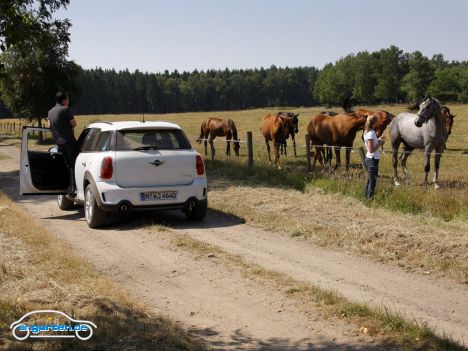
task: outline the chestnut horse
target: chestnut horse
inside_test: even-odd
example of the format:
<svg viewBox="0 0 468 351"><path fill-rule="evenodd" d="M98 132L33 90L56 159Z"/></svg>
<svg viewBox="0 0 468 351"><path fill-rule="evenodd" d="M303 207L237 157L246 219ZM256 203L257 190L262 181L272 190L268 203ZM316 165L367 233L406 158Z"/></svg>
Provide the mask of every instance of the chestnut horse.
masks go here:
<svg viewBox="0 0 468 351"><path fill-rule="evenodd" d="M346 113L346 115L353 116L366 116L373 115L377 116L377 122L375 128L378 137L382 136L385 130L395 116L387 111L383 111L379 110L375 111L363 108ZM322 150L322 152L325 158L327 163L331 164L332 158L332 151L329 146L325 146ZM338 115L338 113L331 111L324 111L320 113L328 116L334 116Z"/></svg>
<svg viewBox="0 0 468 351"><path fill-rule="evenodd" d="M285 143L286 138L292 126L292 120L289 116L279 113L275 115L269 114L263 117L263 120L261 128L262 135L264 136L270 162L271 162L271 158L269 141L272 141L275 151L275 166L276 164L280 170L281 168L279 161L280 155L280 146Z"/></svg>
<svg viewBox="0 0 468 351"><path fill-rule="evenodd" d="M226 155L230 156L230 143L232 138L234 151L237 157L239 156L240 142L238 138L236 125L233 120L229 119L209 118L202 122L200 135L197 141L199 144L204 140L205 154L207 156L207 141L209 141L213 158L215 154L215 149L213 144L213 140L218 136L222 137L226 136L227 147L226 148Z"/></svg>
<svg viewBox="0 0 468 351"><path fill-rule="evenodd" d="M362 115L340 114L333 116L329 116L320 114L311 118L307 128L307 132L313 145L315 146L316 151L314 155L313 168L314 171L317 159L323 167L324 163L322 158L324 145L332 146L335 148L336 162L335 169L341 166L341 154L340 156L341 147L346 147L346 171L349 171L350 156L351 148L355 139L357 132L363 129L368 115Z"/></svg>
<svg viewBox="0 0 468 351"><path fill-rule="evenodd" d="M446 106L442 106L442 113L444 117L445 121L445 124L447 131L449 137L451 134L452 129L454 121L454 117L456 117L456 115L451 114L451 113L450 109Z"/></svg>
<svg viewBox="0 0 468 351"><path fill-rule="evenodd" d="M375 111L367 109L361 108L353 112L354 115L368 116L373 115L377 116L377 122L375 126L375 130L378 137L382 136L385 130L395 116L389 112L387 111L383 111L379 110Z"/></svg>

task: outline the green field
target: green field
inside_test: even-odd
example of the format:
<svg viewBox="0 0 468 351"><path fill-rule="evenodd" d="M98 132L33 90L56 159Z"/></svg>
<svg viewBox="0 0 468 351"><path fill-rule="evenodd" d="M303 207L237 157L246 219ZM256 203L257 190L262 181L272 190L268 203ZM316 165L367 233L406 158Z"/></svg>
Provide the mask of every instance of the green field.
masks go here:
<svg viewBox="0 0 468 351"><path fill-rule="evenodd" d="M328 192L337 192L361 199L365 175L360 167L360 160L357 152L351 153L351 162L354 166L348 176L343 170L330 174L318 165L316 173L309 177L306 171L305 132L307 124L311 117L323 110L323 107L300 108L283 107L281 108L210 112L180 113L144 116L146 121L161 120L174 122L182 126L196 149L203 153L203 147L195 142L200 132L200 125L203 120L209 117L231 118L236 122L240 139L245 142L247 131L253 131L254 149L254 156L256 168L255 177L259 180L267 183L288 186L301 190L311 186L317 186ZM410 181L399 188L393 187L390 145L386 143L380 166L380 176L376 197L372 205L415 214L424 213L447 220L468 220L468 135L468 107L464 105L449 105L453 114L457 115L450 138L447 143L447 150L442 158L439 178L442 190L436 191L431 187L427 188L423 186L424 174L424 162L422 152L415 151L408 161L411 177ZM283 171L278 171L269 164L265 144L259 130L263 116L268 113L280 111L299 112L298 158L292 156L292 148L288 147L288 157L282 157ZM229 159L224 155L225 143L217 137L215 144L217 151L216 159L225 162L207 163L208 172L220 174L232 179L244 179L248 173L245 167L247 150L244 142L241 147L241 154L239 160L233 156ZM101 121L139 120L143 115L90 115L86 116L77 116L77 132L92 122ZM405 105L394 105L392 106L373 106L369 108L386 110L396 114L406 110ZM358 147L363 145L359 133L353 146ZM399 176L404 174L399 166ZM344 152L342 152L342 160L344 163ZM430 181L433 175L431 168ZM433 168L433 159L430 166ZM334 110L340 111L339 107Z"/></svg>

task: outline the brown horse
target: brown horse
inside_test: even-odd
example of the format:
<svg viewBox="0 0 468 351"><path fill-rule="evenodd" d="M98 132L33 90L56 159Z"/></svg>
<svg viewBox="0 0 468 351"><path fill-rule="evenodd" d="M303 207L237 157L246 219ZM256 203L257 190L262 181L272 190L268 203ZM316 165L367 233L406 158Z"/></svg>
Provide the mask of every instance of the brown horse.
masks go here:
<svg viewBox="0 0 468 351"><path fill-rule="evenodd" d="M362 108L359 109L351 113L355 115L366 116L374 115L377 116L377 122L375 128L378 137L382 136L385 130L395 116L389 112L385 111L378 110L376 111L371 110Z"/></svg>
<svg viewBox="0 0 468 351"><path fill-rule="evenodd" d="M346 171L349 171L350 156L351 148L355 139L357 132L363 129L368 115L362 115L340 114L333 116L329 116L320 114L311 118L307 127L307 131L311 141L316 150L314 157L313 165L312 169L315 169L317 159L323 167L324 163L322 158L324 145L332 146L335 148L336 162L335 169L341 166L341 147L346 147Z"/></svg>
<svg viewBox="0 0 468 351"><path fill-rule="evenodd" d="M207 156L207 141L209 141L213 158L215 154L215 149L213 144L213 140L218 136L222 137L225 136L227 144L226 155L230 156L230 143L232 138L234 151L237 157L239 156L240 142L238 138L236 125L233 120L229 119L209 118L202 122L200 135L196 142L200 143L204 140L205 154Z"/></svg>
<svg viewBox="0 0 468 351"><path fill-rule="evenodd" d="M285 143L286 138L289 132L292 125L292 120L289 116L279 113L275 115L269 114L264 116L261 128L261 131L264 137L268 153L270 163L271 161L270 147L269 142L272 141L275 149L275 166L276 164L280 170L281 168L279 161L280 155L280 146Z"/></svg>
<svg viewBox="0 0 468 351"><path fill-rule="evenodd" d="M444 117L445 121L445 125L449 136L451 133L454 121L454 117L456 117L456 115L451 114L451 113L450 109L446 106L442 106L442 113Z"/></svg>

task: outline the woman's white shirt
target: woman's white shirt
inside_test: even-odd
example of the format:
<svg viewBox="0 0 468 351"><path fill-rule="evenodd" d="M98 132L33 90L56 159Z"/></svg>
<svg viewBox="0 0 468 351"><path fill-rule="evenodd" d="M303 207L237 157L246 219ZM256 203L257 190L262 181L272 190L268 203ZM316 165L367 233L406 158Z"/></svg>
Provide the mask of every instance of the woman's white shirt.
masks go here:
<svg viewBox="0 0 468 351"><path fill-rule="evenodd" d="M367 151L366 157L370 158L379 159L380 159L380 152L377 147L374 153L371 153L368 148L368 141L371 140L373 147L376 148L379 143L379 140L375 131L374 130L370 130L364 134L364 140Z"/></svg>

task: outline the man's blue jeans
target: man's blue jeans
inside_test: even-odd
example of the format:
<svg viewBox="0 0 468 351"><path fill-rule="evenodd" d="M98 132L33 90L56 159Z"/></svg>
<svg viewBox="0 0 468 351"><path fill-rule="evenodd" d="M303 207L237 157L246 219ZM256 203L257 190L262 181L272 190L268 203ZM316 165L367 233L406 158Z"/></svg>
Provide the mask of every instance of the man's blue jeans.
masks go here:
<svg viewBox="0 0 468 351"><path fill-rule="evenodd" d="M365 195L366 199L369 199L373 197L376 185L378 173L378 169L379 159L370 158L366 157L365 159L365 163L367 167L368 176L367 179L367 183L365 189Z"/></svg>

